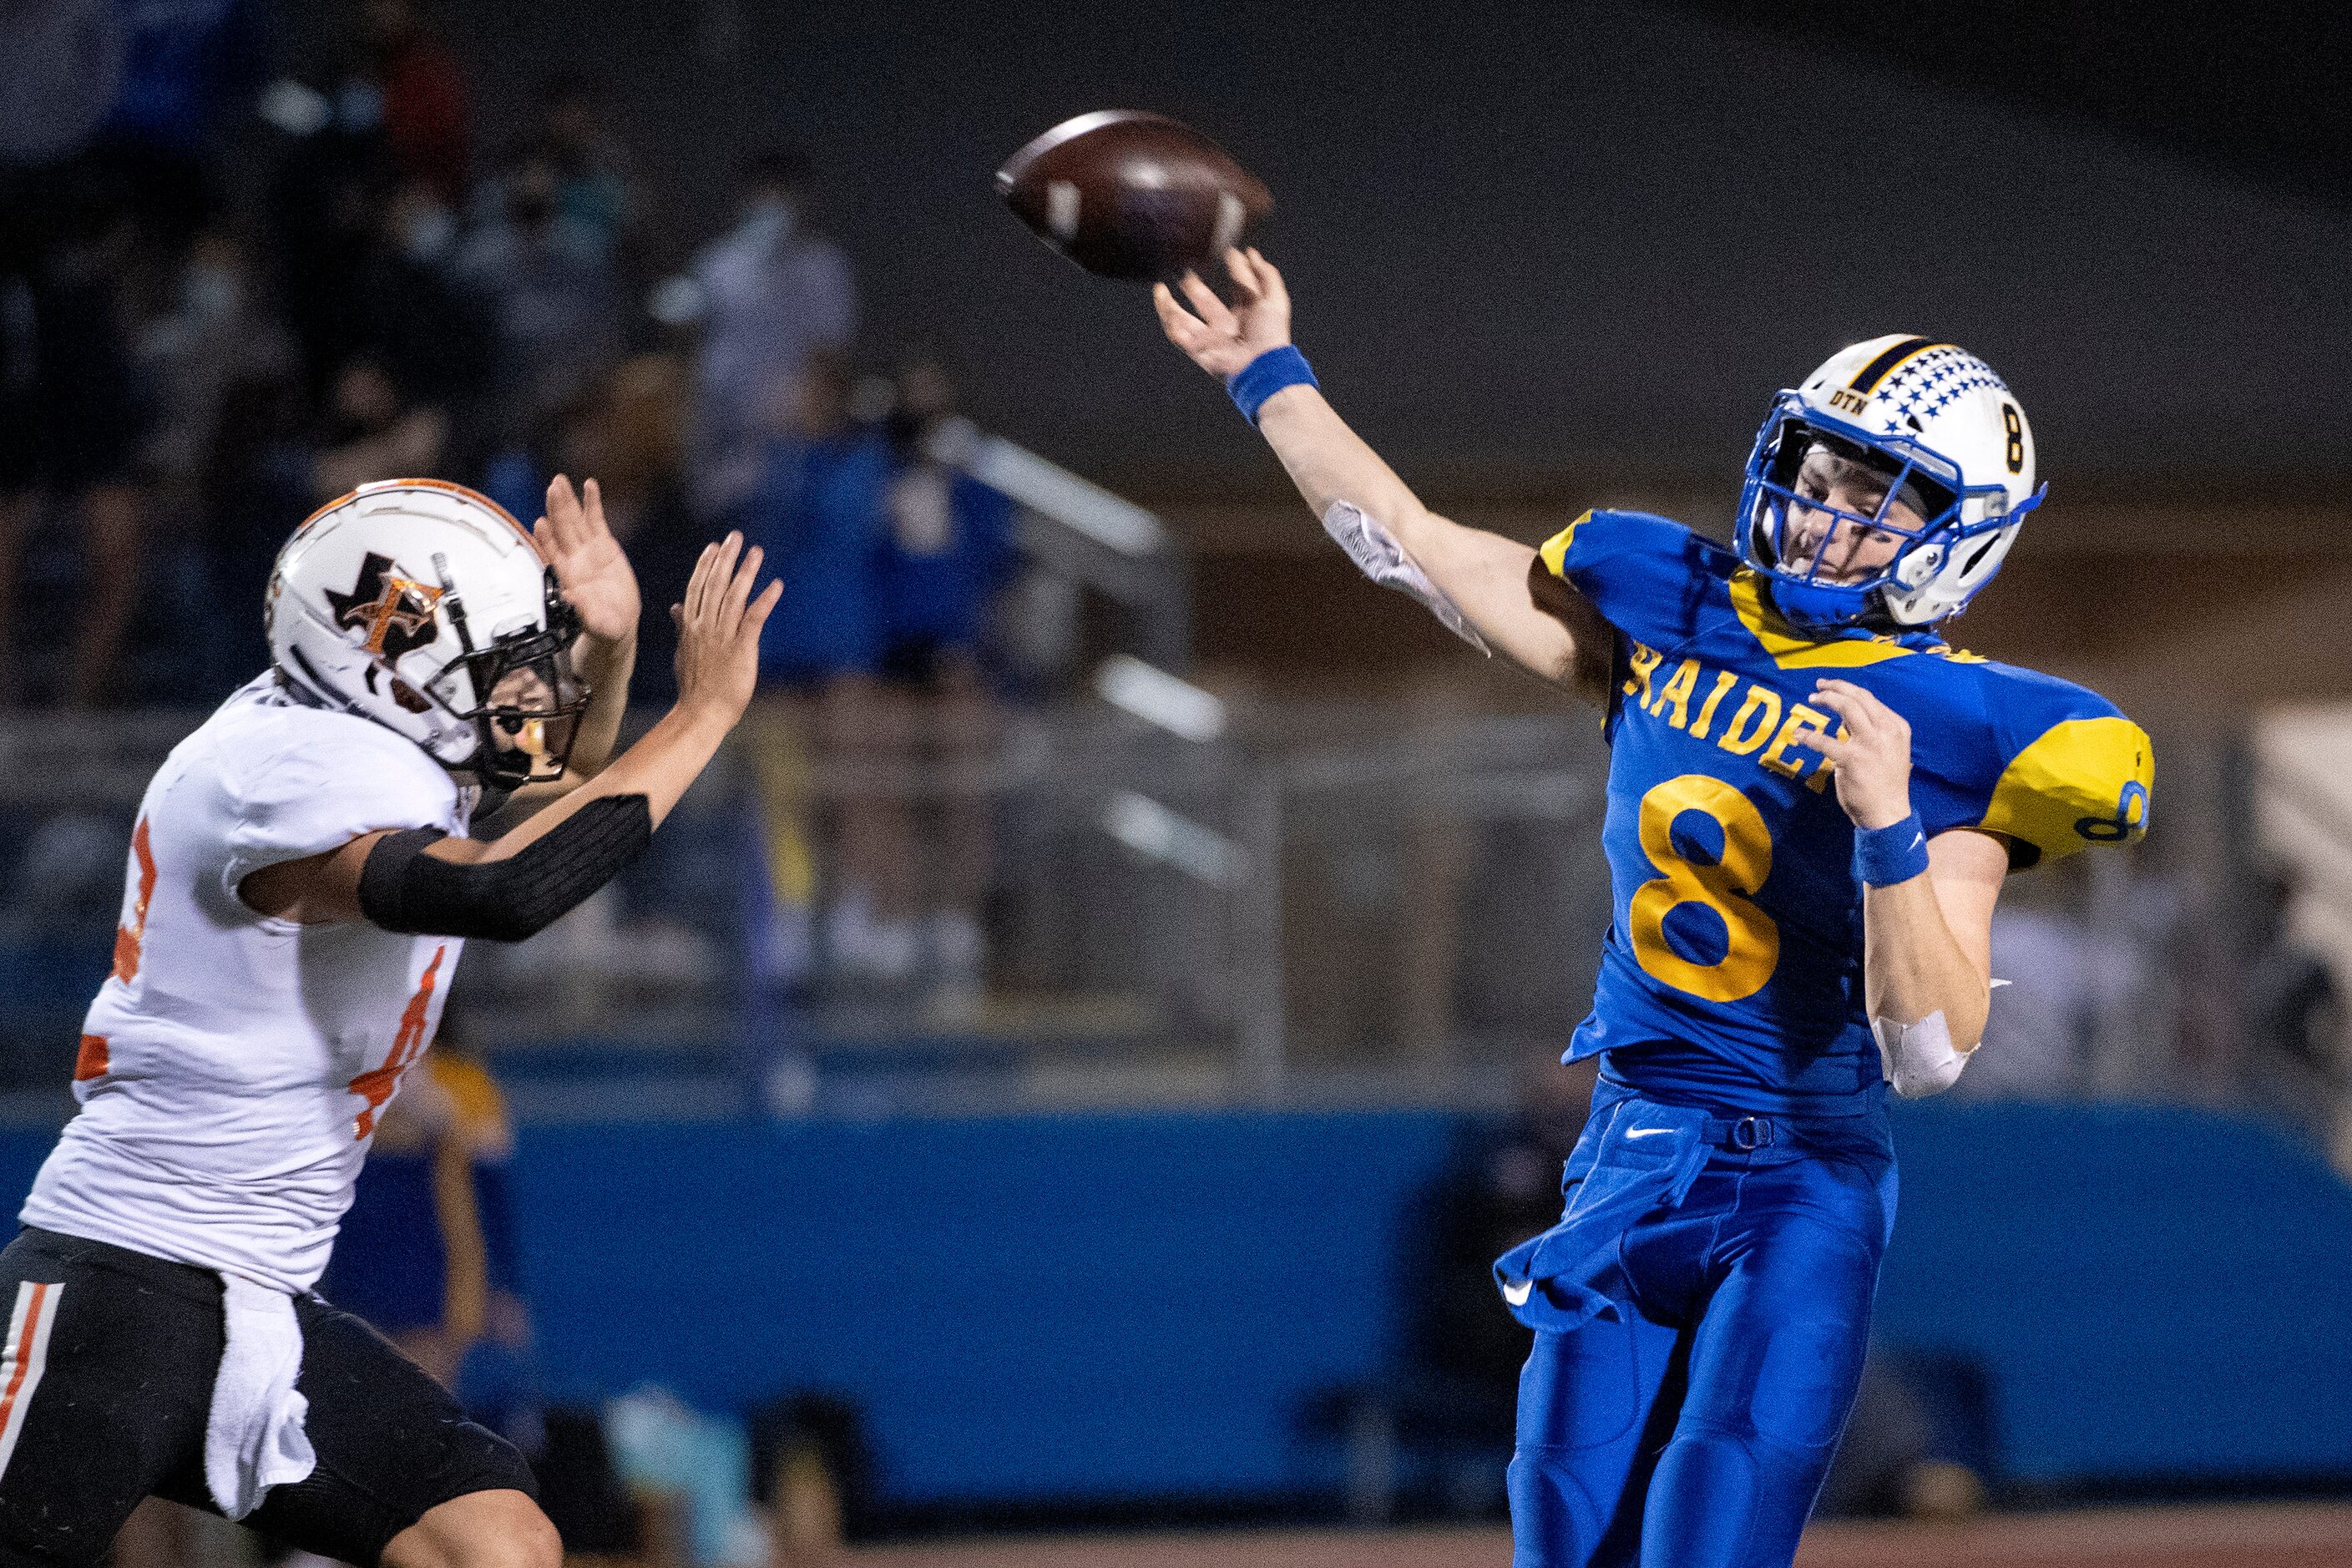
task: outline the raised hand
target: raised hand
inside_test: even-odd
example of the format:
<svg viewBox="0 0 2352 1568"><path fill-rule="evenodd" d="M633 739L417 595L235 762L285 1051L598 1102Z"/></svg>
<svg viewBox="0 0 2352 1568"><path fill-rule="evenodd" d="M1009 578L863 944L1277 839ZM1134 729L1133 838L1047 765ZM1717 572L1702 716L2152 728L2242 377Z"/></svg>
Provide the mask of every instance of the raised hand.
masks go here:
<svg viewBox="0 0 2352 1568"><path fill-rule="evenodd" d="M571 480L560 474L551 481L546 495L546 511L532 530L542 554L556 574L560 591L590 636L614 644L635 638L641 610L640 592L634 572L604 518L599 487L593 478L584 481L584 495L575 495Z"/></svg>
<svg viewBox="0 0 2352 1568"><path fill-rule="evenodd" d="M1800 729L1796 742L1822 752L1835 767L1835 785L1840 802L1858 828L1872 829L1894 826L1910 815L1911 731L1907 721L1865 689L1846 679L1824 679L1819 681L1811 699L1843 721L1836 735Z"/></svg>
<svg viewBox="0 0 2352 1568"><path fill-rule="evenodd" d="M756 688L760 634L782 593L782 581L773 579L754 598L751 593L764 554L757 545L744 551L742 534L731 531L720 542L705 547L690 578L684 603L672 608L679 631L676 668L679 691L677 709L714 717L730 727L747 706Z"/></svg>
<svg viewBox="0 0 2352 1568"><path fill-rule="evenodd" d="M1224 257L1237 298L1229 306L1195 273L1188 271L1180 282L1189 311L1165 282L1154 286L1154 302L1166 336L1199 365L1220 379L1230 378L1260 354L1290 342L1291 305L1281 274L1255 250L1233 248Z"/></svg>

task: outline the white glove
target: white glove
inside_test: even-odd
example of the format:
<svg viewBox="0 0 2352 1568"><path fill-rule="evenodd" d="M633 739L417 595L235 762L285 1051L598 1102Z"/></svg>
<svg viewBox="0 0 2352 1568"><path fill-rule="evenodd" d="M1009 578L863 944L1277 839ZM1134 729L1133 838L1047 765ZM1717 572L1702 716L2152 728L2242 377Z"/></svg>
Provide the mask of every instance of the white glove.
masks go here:
<svg viewBox="0 0 2352 1568"><path fill-rule="evenodd" d="M1378 521L1351 502L1333 501L1321 519L1327 531L1371 582L1406 593L1420 601L1451 631L1486 656L1492 657L1488 645L1454 603L1433 584L1395 538Z"/></svg>

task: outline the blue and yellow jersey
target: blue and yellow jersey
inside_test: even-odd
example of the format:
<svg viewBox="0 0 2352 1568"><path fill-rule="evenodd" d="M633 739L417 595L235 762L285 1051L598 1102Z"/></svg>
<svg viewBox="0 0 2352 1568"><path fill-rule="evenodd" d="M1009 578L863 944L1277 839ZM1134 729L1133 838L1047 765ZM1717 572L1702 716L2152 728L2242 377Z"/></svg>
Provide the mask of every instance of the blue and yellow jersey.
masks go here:
<svg viewBox="0 0 2352 1568"><path fill-rule="evenodd" d="M1853 869L1853 826L1835 798L1829 762L1798 738L1838 722L1810 701L1817 679L1832 676L1862 685L1906 719L1913 730L1912 799L1928 835L1969 827L2005 840L2013 869L2143 835L2147 823L2153 755L2146 733L2101 698L2079 686L1954 650L1929 632L1808 637L1773 612L1767 580L1686 526L1643 513L1593 511L1543 545L1540 558L1610 621L1617 638L1606 731L1612 746L1603 841L1611 866L1613 910L1591 1013L1575 1033L1569 1059L1607 1051L1611 1074L1668 1097L1755 1111L1850 1111L1877 1105L1882 1068L1864 1015L1861 886Z"/></svg>

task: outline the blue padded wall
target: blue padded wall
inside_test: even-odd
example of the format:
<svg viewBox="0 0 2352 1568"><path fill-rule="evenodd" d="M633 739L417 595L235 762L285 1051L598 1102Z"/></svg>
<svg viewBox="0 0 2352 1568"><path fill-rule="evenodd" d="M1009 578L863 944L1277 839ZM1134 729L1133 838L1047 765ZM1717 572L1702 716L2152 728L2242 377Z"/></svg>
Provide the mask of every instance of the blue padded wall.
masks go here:
<svg viewBox="0 0 2352 1568"><path fill-rule="evenodd" d="M2352 1475L2352 1192L2310 1151L2260 1121L2179 1108L1927 1104L1899 1108L1896 1134L1903 1187L1895 1240L1882 1275L1875 1330L1884 1342L1976 1354L1991 1370L1998 1461L2006 1479L2039 1482Z"/></svg>
<svg viewBox="0 0 2352 1568"><path fill-rule="evenodd" d="M1436 1113L1316 1115L1179 1114L527 1131L521 1142L519 1197L548 1374L560 1389L615 1391L650 1377L711 1408L737 1407L800 1386L846 1393L866 1411L890 1494L912 1502L1276 1492L1326 1479L1318 1449L1297 1439L1297 1411L1315 1388L1375 1373L1392 1353L1403 1214L1443 1163L1459 1124Z"/></svg>
<svg viewBox="0 0 2352 1568"><path fill-rule="evenodd" d="M865 1408L891 1495L912 1503L1266 1494L1331 1482L1333 1454L1296 1436L1298 1407L1318 1387L1377 1376L1396 1352L1403 1226L1468 1122L1439 1112L1319 1114L1222 1113L524 1128L516 1169L519 1217L546 1373L557 1394L593 1397L652 1378L711 1409L736 1409L799 1387L843 1392ZM1898 1110L1903 1203L1881 1289L1876 1329L1890 1345L1976 1356L1990 1372L2003 1478L2039 1482L2352 1475L2352 1192L2307 1151L2263 1123L2181 1109L1929 1104ZM22 1192L51 1135L0 1131L0 1195Z"/></svg>

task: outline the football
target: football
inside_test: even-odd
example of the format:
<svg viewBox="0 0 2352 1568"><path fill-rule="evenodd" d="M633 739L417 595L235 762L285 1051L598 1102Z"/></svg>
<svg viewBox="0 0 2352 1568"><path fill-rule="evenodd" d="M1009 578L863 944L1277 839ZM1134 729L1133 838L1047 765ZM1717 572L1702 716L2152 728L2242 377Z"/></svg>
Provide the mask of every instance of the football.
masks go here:
<svg viewBox="0 0 2352 1568"><path fill-rule="evenodd" d="M1045 242L1090 272L1111 278L1145 280L1173 279L1188 268L1201 269L1251 233L1274 205L1266 187L1211 139L1172 118L1139 110L1102 110L1072 118L1040 135L1014 153L996 174L996 188L1014 212Z"/></svg>

